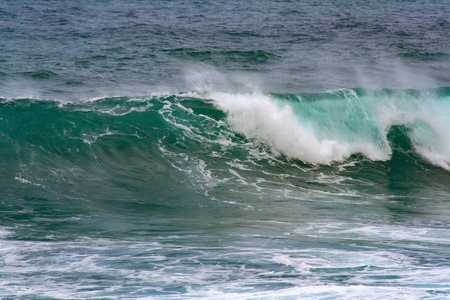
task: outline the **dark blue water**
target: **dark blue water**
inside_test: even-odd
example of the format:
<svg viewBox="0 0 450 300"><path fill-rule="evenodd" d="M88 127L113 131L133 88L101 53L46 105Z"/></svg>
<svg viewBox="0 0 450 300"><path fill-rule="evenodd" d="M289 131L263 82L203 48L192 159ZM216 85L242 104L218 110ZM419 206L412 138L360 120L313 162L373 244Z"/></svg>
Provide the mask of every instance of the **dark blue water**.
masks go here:
<svg viewBox="0 0 450 300"><path fill-rule="evenodd" d="M148 94L156 91L165 92L192 91L208 83L207 88L224 89L228 91L261 89L270 92L291 92L320 91L338 88L422 88L448 86L448 53L449 9L447 1L363 1L350 4L345 1L200 1L1 1L1 83L3 97L28 97L63 100L79 100L114 95Z"/></svg>
<svg viewBox="0 0 450 300"><path fill-rule="evenodd" d="M450 62L449 58L450 6L446 1L196 1L4 1L0 5L0 297L15 299L304 299L444 299L450 297L450 205Z"/></svg>

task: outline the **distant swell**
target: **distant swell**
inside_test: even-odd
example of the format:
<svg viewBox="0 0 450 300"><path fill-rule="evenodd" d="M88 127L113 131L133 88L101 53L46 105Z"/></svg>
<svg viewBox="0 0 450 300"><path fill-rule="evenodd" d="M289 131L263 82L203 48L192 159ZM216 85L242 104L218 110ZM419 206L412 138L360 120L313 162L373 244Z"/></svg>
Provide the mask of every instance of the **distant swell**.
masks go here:
<svg viewBox="0 0 450 300"><path fill-rule="evenodd" d="M186 57L192 58L199 61L224 60L235 62L242 62L250 64L251 63L255 64L268 62L279 57L272 53L265 51L261 50L251 51L198 51L194 49L189 49L182 48L178 49L168 49L164 51L173 56L182 58Z"/></svg>

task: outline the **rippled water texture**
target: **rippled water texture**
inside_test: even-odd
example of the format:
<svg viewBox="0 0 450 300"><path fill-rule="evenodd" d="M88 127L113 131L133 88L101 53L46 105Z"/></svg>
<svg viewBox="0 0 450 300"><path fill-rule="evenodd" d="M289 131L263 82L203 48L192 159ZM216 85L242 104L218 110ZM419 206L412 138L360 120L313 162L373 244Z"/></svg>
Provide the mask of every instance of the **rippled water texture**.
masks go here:
<svg viewBox="0 0 450 300"><path fill-rule="evenodd" d="M449 57L450 7L446 1L239 1L4 1L0 1L0 297L15 299L401 299L445 299L450 297L450 217L450 70Z"/></svg>

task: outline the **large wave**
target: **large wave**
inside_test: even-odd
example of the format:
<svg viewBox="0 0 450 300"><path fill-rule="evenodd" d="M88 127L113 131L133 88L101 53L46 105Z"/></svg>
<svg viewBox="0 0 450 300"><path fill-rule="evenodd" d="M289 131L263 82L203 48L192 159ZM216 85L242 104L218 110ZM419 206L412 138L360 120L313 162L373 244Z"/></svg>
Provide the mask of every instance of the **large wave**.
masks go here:
<svg viewBox="0 0 450 300"><path fill-rule="evenodd" d="M450 123L450 98L447 90L435 91L362 91L345 89L318 94L279 95L214 93L209 96L219 108L227 113L229 122L234 129L248 137L256 139L268 145L275 151L290 157L314 164L329 164L333 162L346 160L352 155L360 153L372 160L387 160L391 157L394 145L393 128L403 128L395 133L405 135L411 144L411 148L402 150L413 150L428 161L450 171L450 137L449 133Z"/></svg>
<svg viewBox="0 0 450 300"><path fill-rule="evenodd" d="M153 142L176 132L180 137L175 143L188 140L205 143L223 145L237 143L246 143L244 137L267 147L275 154L280 154L312 164L328 164L345 160L358 153L374 161L389 160L393 151L401 146L394 144L400 133L407 141L404 151L413 151L430 162L445 169L450 170L450 89L419 91L415 90L399 91L386 90L370 91L344 89L312 94L277 94L247 93L233 94L220 92L134 97L122 97L106 98L83 102L64 104L58 102L27 99L0 100L1 131L3 148L14 145L16 150L25 145L32 145L63 155L74 154L74 146L79 150L92 145L100 139L113 136L120 141L133 140L146 143L146 147L151 147ZM198 151L199 145L190 145L189 151ZM241 140L236 141L236 134L242 134Z"/></svg>
<svg viewBox="0 0 450 300"><path fill-rule="evenodd" d="M450 112L449 89L422 91L384 91L342 90L311 94L221 93L217 92L106 98L83 102L69 103L28 99L0 100L0 159L3 187L21 190L28 185L34 195L39 189L56 196L69 194L73 197L90 198L141 199L150 195L165 205L189 195L220 196L228 188L239 192L238 185L259 189L280 186L293 191L315 189L327 193L332 189L341 194L341 180L356 180L361 187L360 177L377 185L385 185L385 180L415 186L420 179L425 187L447 183L450 166L450 121L448 117Z"/></svg>

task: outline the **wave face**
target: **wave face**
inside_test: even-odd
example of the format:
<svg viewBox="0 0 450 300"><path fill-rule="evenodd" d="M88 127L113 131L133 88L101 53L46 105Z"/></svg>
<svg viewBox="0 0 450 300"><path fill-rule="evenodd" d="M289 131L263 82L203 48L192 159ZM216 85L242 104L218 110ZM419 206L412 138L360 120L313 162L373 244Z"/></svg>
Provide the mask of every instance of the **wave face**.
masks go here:
<svg viewBox="0 0 450 300"><path fill-rule="evenodd" d="M312 94L274 94L248 93L234 94L218 92L136 97L119 97L67 104L58 102L27 99L1 100L2 140L3 158L6 165L22 164L27 161L39 168L47 168L49 161L56 168L64 166L101 166L105 168L123 168L130 163L138 165L144 163L149 168L152 162L171 161L171 158L194 155L200 159L208 158L219 161L236 160L234 151L239 151L238 158L243 155L249 162L255 162L258 156L250 158L255 151L265 153L267 162L271 159L283 159L287 162L293 161L312 168L326 165L331 166L355 160L362 164L368 162L381 166L400 156L405 160L398 163L432 169L433 165L448 171L450 167L450 121L447 117L450 112L450 89L420 91L416 90L399 91L387 90L370 91L346 89Z"/></svg>
<svg viewBox="0 0 450 300"><path fill-rule="evenodd" d="M293 190L300 188L309 189L309 182L320 182L320 174L335 174L357 180L349 185L359 192L359 179L372 183L375 195L379 188L393 183L400 188L428 189L447 185L450 167L450 137L448 132L450 107L449 89L396 91L390 90L367 91L350 89L311 94L211 93L186 93L174 95L105 98L86 102L63 104L59 102L27 99L0 100L2 186L19 191L24 185L55 196L75 193L70 197L93 198L146 198L149 192L156 204L180 206L187 205L201 205L209 197L224 198L222 188L231 184L258 187L257 182L274 181ZM201 202L184 202L179 199L189 195Z"/></svg>

